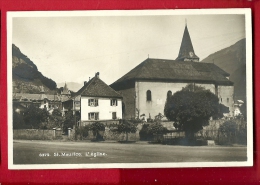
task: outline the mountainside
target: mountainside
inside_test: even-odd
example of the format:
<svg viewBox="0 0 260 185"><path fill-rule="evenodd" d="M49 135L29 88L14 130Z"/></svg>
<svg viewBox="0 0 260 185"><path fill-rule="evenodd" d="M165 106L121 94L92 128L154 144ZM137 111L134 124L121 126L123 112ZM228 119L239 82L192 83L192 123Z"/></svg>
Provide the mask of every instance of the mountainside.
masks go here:
<svg viewBox="0 0 260 185"><path fill-rule="evenodd" d="M43 86L45 91L51 93L55 91L56 91L56 82L42 75L42 73L38 71L37 67L27 56L22 53L18 47L13 44L12 45L12 72L13 90L14 92L33 93L39 93L40 91L40 86Z"/></svg>
<svg viewBox="0 0 260 185"><path fill-rule="evenodd" d="M82 82L82 84L74 82L66 82L67 85L68 89L73 91L76 92L82 87L83 87L84 84ZM57 83L57 87L64 87L65 83L65 82L63 83Z"/></svg>
<svg viewBox="0 0 260 185"><path fill-rule="evenodd" d="M202 62L213 63L215 64L230 74L230 80L235 83L234 84L234 94L235 100L240 99L245 100L246 98L246 39L242 39L229 47L225 48L210 55L208 57L201 61Z"/></svg>

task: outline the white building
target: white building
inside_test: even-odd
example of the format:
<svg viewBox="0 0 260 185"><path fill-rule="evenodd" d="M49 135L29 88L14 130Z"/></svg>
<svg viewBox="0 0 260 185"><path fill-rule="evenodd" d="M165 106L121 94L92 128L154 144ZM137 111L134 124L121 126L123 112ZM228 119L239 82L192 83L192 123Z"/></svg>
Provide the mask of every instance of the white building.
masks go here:
<svg viewBox="0 0 260 185"><path fill-rule="evenodd" d="M70 110L68 109L75 110L80 112L80 121L81 125L85 125L96 121L107 122L122 119L122 96L102 81L99 77L99 73L96 73L95 77L92 78L89 82L85 82L83 87L71 98L63 103L64 108Z"/></svg>

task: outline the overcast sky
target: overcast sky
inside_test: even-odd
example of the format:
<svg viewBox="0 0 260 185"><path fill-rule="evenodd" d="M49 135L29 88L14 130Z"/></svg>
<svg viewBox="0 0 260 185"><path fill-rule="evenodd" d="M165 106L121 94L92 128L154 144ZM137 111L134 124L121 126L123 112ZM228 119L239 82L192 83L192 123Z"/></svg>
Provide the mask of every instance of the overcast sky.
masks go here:
<svg viewBox="0 0 260 185"><path fill-rule="evenodd" d="M185 19L187 20L187 24L193 45L195 53L201 60L211 54L235 43L245 37L245 19L244 15L165 15L143 16L90 16L70 17L68 13L67 17L25 17L13 18L13 28L12 43L14 44L37 65L38 69L42 74L58 83L63 82L75 82L82 83L95 75L95 72L100 72L100 78L109 85L146 59L149 53L149 58L176 59L178 54L185 26Z"/></svg>

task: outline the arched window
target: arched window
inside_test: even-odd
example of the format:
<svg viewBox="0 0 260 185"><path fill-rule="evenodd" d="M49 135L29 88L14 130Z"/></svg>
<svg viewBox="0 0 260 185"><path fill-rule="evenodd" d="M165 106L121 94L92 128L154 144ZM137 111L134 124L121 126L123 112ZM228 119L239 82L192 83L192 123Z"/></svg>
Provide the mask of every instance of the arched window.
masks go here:
<svg viewBox="0 0 260 185"><path fill-rule="evenodd" d="M147 90L146 95L147 101L151 101L152 99L152 95L150 90Z"/></svg>
<svg viewBox="0 0 260 185"><path fill-rule="evenodd" d="M167 93L167 98L171 97L172 95L172 91L169 90Z"/></svg>

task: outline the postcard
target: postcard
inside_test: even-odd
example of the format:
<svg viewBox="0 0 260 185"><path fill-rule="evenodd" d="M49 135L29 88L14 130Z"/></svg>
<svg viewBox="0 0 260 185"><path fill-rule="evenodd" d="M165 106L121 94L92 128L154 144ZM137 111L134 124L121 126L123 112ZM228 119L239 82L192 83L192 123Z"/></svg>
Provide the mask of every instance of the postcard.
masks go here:
<svg viewBox="0 0 260 185"><path fill-rule="evenodd" d="M7 13L7 55L8 105L8 169L80 169L111 168L161 168L253 166L253 106L252 83L252 30L250 9L196 9L194 10L122 10L100 11L11 11Z"/></svg>

